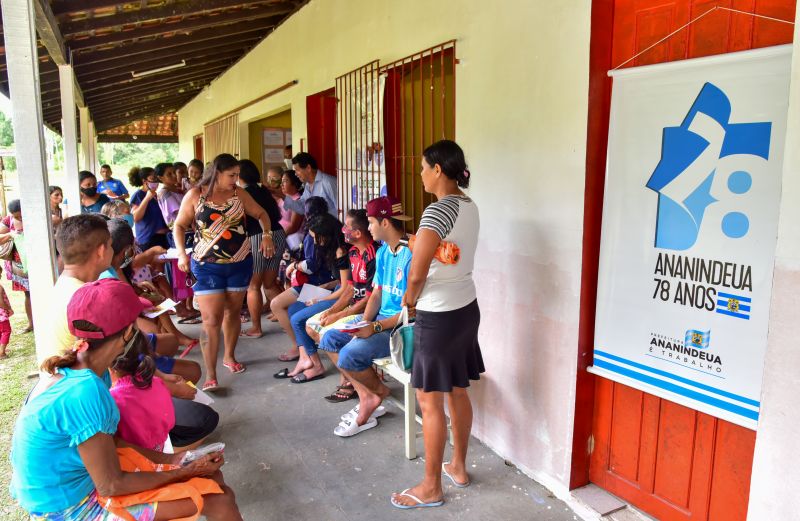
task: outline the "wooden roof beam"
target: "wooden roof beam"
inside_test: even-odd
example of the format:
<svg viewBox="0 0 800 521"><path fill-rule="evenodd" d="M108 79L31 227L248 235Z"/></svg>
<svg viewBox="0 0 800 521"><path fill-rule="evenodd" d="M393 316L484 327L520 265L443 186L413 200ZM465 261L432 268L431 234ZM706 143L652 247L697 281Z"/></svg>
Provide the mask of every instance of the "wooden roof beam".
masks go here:
<svg viewBox="0 0 800 521"><path fill-rule="evenodd" d="M55 14L59 16L69 13L104 8L120 6L128 4L134 4L141 5L140 0L120 1L122 0L81 0L79 3L74 0L52 0L52 9Z"/></svg>
<svg viewBox="0 0 800 521"><path fill-rule="evenodd" d="M150 81L159 79L158 75L150 77L130 78L124 80L91 86L87 86L85 90L88 97L90 92L94 94L100 91L110 91L112 95L114 88L121 85L128 86L135 84L140 85L147 85ZM221 73L229 67L230 63L222 63L216 66L208 66L199 70L187 67L180 70L172 71L177 73L169 76L173 79L184 78L188 79L194 77L204 76L206 73L210 74L216 71L217 75Z"/></svg>
<svg viewBox="0 0 800 521"><path fill-rule="evenodd" d="M175 112L183 105L176 103L173 107L145 109L138 112L131 112L127 115L117 117L109 116L101 117L95 119L95 126L98 132L116 127L139 120L154 116L162 115Z"/></svg>
<svg viewBox="0 0 800 521"><path fill-rule="evenodd" d="M225 54L236 51L241 55L245 54L255 43L255 39L245 41L236 41L223 45L219 43L215 46L211 46L197 50L186 50L179 52L162 53L156 56L152 53L133 57L129 60L117 60L113 62L107 62L82 66L75 72L82 78L101 72L108 73L122 69L127 73L144 71L163 66L169 63L180 63L181 59L187 61L215 55Z"/></svg>
<svg viewBox="0 0 800 521"><path fill-rule="evenodd" d="M225 25L246 22L259 19L276 18L275 23L294 10L290 7L266 7L268 8L243 10L214 16L210 16L138 28L130 30L124 30L103 35L87 37L80 39L70 39L68 45L70 49L75 50L100 47L145 37L170 33L187 34L201 29L218 28Z"/></svg>
<svg viewBox="0 0 800 521"><path fill-rule="evenodd" d="M94 92L91 96L87 95L87 103L91 104L94 101L102 100L112 94L116 96L133 96L141 94L145 94L172 88L183 87L193 87L197 85L207 85L216 77L217 73L211 73L204 75L196 76L186 79L167 79L160 83L137 84L122 88L114 88L109 90Z"/></svg>
<svg viewBox="0 0 800 521"><path fill-rule="evenodd" d="M107 16L99 16L72 21L62 21L61 28L64 34L69 35L94 31L95 32L110 29L119 26L134 25L148 22L161 21L168 18L208 15L225 8L233 8L238 7L246 9L258 7L267 4L275 4L279 2L232 0L193 0L184 2L169 2L157 7L143 7L137 10L130 10Z"/></svg>
<svg viewBox="0 0 800 521"><path fill-rule="evenodd" d="M63 37L48 0L34 0L35 22L37 33L41 42L47 50L47 52L55 64L60 66L69 64L69 57L66 50ZM82 92L77 81L75 81L74 89L76 98L76 103L80 106L84 105Z"/></svg>
<svg viewBox="0 0 800 521"><path fill-rule="evenodd" d="M234 25L224 26L218 30L198 33L188 35L184 34L144 41L131 42L120 46L105 50L95 50L89 49L73 52L73 63L77 66L105 61L131 57L135 55L155 52L160 52L184 46L195 46L202 49L207 45L214 45L215 40L229 40L233 38L263 38L269 29L275 24L266 18Z"/></svg>
<svg viewBox="0 0 800 521"><path fill-rule="evenodd" d="M200 85L196 85L191 87L180 87L148 94L141 94L138 96L125 96L126 103L130 103L143 104L158 101L165 98L169 98L184 95L192 95L193 98L204 86ZM113 99L109 99L91 104L91 108L94 113L105 109L109 107L119 107L120 101Z"/></svg>
<svg viewBox="0 0 800 521"><path fill-rule="evenodd" d="M166 108L172 107L175 103L188 101L195 96L193 94L183 93L145 103L137 102L126 102L115 105L102 107L100 110L90 110L94 120L98 121L104 118L119 116L120 117L127 116L128 113L148 109L165 108L164 112L169 112ZM183 103L179 103L178 107L183 105Z"/></svg>

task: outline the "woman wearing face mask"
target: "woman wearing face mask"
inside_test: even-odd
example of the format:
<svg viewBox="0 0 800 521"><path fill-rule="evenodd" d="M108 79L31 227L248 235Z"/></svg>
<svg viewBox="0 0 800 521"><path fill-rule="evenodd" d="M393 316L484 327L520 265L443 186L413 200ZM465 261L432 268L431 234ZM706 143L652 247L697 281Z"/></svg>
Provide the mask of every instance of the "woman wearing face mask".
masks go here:
<svg viewBox="0 0 800 521"><path fill-rule="evenodd" d="M169 247L167 237L169 229L164 219L158 203L157 191L159 183L154 169L147 167L135 167L129 173L130 184L141 189L136 191L131 199L131 209L135 224L134 228L137 240L143 250L147 250L154 246Z"/></svg>
<svg viewBox="0 0 800 521"><path fill-rule="evenodd" d="M81 213L100 213L102 208L110 199L104 194L98 193L96 176L92 173L88 171L81 171L79 174L79 183L81 195Z"/></svg>

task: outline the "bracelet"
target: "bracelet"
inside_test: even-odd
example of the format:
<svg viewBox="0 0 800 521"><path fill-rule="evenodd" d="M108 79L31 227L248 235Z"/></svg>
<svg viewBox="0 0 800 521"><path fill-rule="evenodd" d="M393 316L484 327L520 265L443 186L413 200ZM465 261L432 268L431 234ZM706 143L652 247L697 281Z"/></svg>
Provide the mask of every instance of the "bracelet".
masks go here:
<svg viewBox="0 0 800 521"><path fill-rule="evenodd" d="M273 237L273 232L272 230L268 230L270 231L263 232L263 234L270 238L272 241Z"/></svg>

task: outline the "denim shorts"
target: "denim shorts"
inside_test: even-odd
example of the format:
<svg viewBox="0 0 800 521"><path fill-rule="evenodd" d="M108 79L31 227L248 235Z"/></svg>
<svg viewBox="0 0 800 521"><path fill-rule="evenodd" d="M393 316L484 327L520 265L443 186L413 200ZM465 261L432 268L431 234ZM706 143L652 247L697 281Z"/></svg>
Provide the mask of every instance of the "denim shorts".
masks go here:
<svg viewBox="0 0 800 521"><path fill-rule="evenodd" d="M196 295L205 295L229 292L246 292L249 286L252 275L253 263L252 257L248 256L245 260L234 263L221 263L201 262L191 259L191 270L196 279L196 283L191 287Z"/></svg>

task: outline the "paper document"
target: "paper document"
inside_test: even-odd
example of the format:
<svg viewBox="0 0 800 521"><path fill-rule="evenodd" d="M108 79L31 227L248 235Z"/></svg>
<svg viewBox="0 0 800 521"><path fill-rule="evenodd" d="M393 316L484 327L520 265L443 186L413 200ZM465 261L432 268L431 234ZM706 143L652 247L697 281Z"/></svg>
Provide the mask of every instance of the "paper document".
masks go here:
<svg viewBox="0 0 800 521"><path fill-rule="evenodd" d="M363 320L358 322L352 323L341 324L333 326L333 330L334 329L344 332L356 332L360 329L372 325L372 322L364 321Z"/></svg>
<svg viewBox="0 0 800 521"><path fill-rule="evenodd" d="M206 405L210 405L214 403L214 399L207 393L198 388L193 384L191 382L187 382L187 384L194 388L197 392L193 401Z"/></svg>
<svg viewBox="0 0 800 521"><path fill-rule="evenodd" d="M148 318L155 318L160 315L170 310L174 310L177 303L171 299L167 299L157 306L147 310L142 314Z"/></svg>
<svg viewBox="0 0 800 521"><path fill-rule="evenodd" d="M177 248L169 248L166 253L158 256L156 260L162 261L173 260L177 260L179 257ZM186 248L187 255L190 255L192 252L192 248Z"/></svg>
<svg viewBox="0 0 800 521"><path fill-rule="evenodd" d="M298 297L298 302L305 303L311 300L319 300L328 296L332 293L331 291L311 284L304 284L302 289Z"/></svg>

